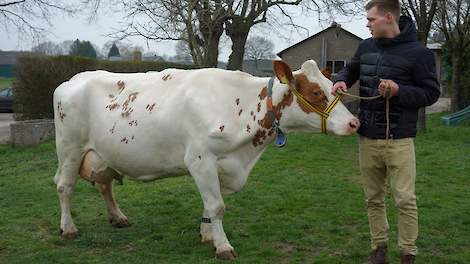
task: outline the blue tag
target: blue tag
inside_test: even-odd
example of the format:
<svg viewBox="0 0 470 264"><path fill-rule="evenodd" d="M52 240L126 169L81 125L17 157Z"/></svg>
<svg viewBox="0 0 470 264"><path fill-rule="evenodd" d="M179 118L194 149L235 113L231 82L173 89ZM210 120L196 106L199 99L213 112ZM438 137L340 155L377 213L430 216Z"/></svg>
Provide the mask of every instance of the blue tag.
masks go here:
<svg viewBox="0 0 470 264"><path fill-rule="evenodd" d="M275 145L278 147L283 147L286 143L287 139L282 131L279 127L276 127L276 134Z"/></svg>

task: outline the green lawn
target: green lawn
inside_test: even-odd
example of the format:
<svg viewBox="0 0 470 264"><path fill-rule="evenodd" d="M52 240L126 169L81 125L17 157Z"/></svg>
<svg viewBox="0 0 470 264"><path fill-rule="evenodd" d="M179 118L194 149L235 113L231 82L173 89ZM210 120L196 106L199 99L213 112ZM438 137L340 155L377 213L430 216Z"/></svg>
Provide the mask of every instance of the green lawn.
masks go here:
<svg viewBox="0 0 470 264"><path fill-rule="evenodd" d="M14 80L14 78L8 78L0 77L0 91L6 88L11 86Z"/></svg>
<svg viewBox="0 0 470 264"><path fill-rule="evenodd" d="M114 229L107 222L104 204L97 190L88 183L80 181L76 188L73 203L73 217L82 235L72 242L59 239L59 224L60 212L53 177L56 167L55 145L51 142L32 148L23 148L0 145L0 263L217 263L212 247L199 242L199 221L202 209L200 197L191 178L183 177L147 183L125 181L124 186L115 186L116 194L122 208L133 224L129 229ZM288 145L282 149L269 148L254 169L245 188L239 193L225 198L227 207L224 225L227 235L239 255L236 263L362 263L368 255L369 239L364 197L362 192L357 161L357 137L339 137L319 135L294 134L289 136ZM416 139L417 167L417 188L420 228L418 263L470 263L470 122L454 127L440 126L439 115L432 115L428 121L428 133ZM391 226L391 251L392 263L398 263L398 253L396 247L396 211L389 196L389 218Z"/></svg>

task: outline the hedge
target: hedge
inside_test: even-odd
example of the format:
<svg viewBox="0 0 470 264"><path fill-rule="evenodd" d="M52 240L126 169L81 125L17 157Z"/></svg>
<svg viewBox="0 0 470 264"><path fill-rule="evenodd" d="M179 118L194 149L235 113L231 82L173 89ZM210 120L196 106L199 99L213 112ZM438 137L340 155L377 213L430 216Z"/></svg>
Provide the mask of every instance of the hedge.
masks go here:
<svg viewBox="0 0 470 264"><path fill-rule="evenodd" d="M154 71L160 71L169 68L191 69L196 68L192 65L188 65L166 62L146 62L126 61L106 61L80 57L62 56L54 56L56 57L33 55L25 55L17 57L17 64L15 70L16 79L13 85L15 98L14 102L15 120L23 120L53 118L53 91L62 83L68 80L76 74L84 71L97 70L105 70L113 72L124 72L128 73Z"/></svg>

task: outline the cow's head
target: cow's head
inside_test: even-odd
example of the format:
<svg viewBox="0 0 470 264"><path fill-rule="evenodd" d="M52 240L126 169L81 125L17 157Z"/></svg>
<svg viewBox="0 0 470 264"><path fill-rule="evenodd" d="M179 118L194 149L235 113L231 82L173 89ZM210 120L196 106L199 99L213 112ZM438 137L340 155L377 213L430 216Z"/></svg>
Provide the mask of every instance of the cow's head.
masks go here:
<svg viewBox="0 0 470 264"><path fill-rule="evenodd" d="M303 63L300 70L293 72L285 62L281 61L274 61L273 64L275 74L282 84L278 85L288 85L297 90L304 98L307 101L318 109L325 111L329 104L336 98L331 94L332 82L322 74L315 61L310 60ZM319 131L321 127L321 119L320 115L312 111L296 96L294 96L294 102L291 106L284 109L283 116L288 116L281 118L280 127L288 131ZM339 102L330 113L326 123L326 127L328 132L338 135L350 135L356 132L360 125L358 119L352 115L342 103Z"/></svg>

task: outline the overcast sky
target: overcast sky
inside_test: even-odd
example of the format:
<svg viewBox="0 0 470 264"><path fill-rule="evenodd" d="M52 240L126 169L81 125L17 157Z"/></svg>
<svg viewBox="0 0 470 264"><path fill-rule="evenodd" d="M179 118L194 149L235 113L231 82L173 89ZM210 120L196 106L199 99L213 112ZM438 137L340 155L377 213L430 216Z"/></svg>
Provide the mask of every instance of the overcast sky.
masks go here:
<svg viewBox="0 0 470 264"><path fill-rule="evenodd" d="M104 35L108 33L119 26L119 21L122 21L122 15L118 13L108 13L97 17L99 18L91 24L87 22L85 18L57 16L52 20L52 26L48 28L51 33L43 40L49 40L58 43L67 40L88 40L102 48L104 43L112 39ZM320 24L318 21L318 16L306 16L300 14L294 18L294 22L308 29L308 33L304 32L300 34L290 30L289 28L285 30L285 35L288 39L287 40L263 30L253 30L249 34L264 36L272 40L275 44L275 53L276 53L320 31L329 26L327 23ZM0 50L30 50L33 45L32 41L21 40L14 31L6 32L0 26ZM365 14L359 14L354 18L339 17L335 19L346 29L362 38L369 38L370 34L366 27L367 20L365 18ZM135 45L142 46L146 52L156 52L160 55L165 54L170 55L174 55L174 42L147 42L143 39L138 37L130 39L130 44ZM225 40L228 44L221 51L219 60L224 61L228 60L230 41Z"/></svg>

